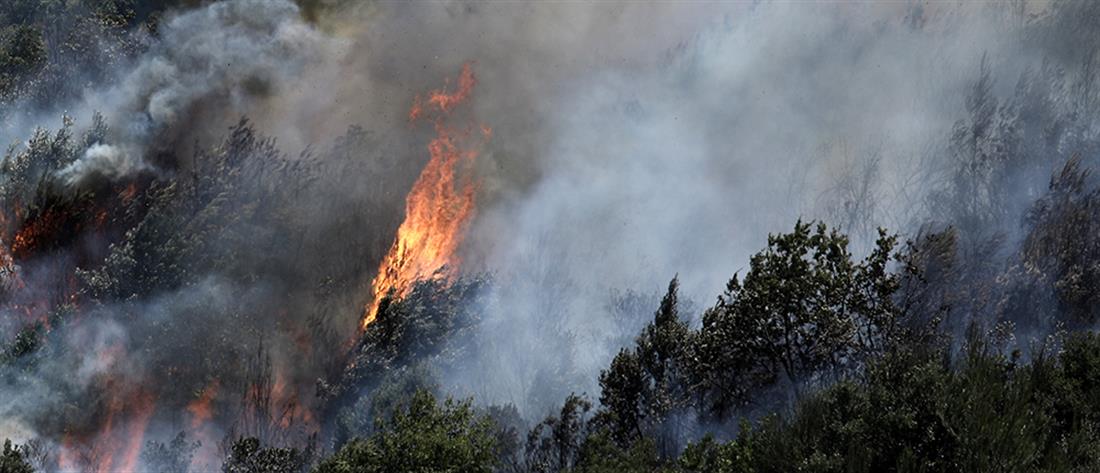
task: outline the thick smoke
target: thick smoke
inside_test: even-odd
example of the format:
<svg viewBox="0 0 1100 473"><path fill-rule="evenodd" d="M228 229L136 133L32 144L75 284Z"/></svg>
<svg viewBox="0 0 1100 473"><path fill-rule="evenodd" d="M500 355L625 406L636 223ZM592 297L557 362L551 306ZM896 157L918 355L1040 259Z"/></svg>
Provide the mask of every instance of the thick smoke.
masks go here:
<svg viewBox="0 0 1100 473"><path fill-rule="evenodd" d="M201 9L171 14L162 24L148 51L119 71L109 85L91 88L81 103L67 111L86 123L94 112L104 113L111 130L108 143L97 143L61 173L69 184L81 182L86 175L97 173L108 178L116 178L147 169L172 170L187 163L177 161L193 153L196 145L207 145L220 138L224 130L242 116L252 116L271 126L270 133L293 138L295 134L275 124L289 122L286 117L265 121L265 108L305 81L309 72L334 59L341 41L319 32L301 19L298 8L288 1L240 0L215 3ZM292 141L291 145L303 146L302 141Z"/></svg>
<svg viewBox="0 0 1100 473"><path fill-rule="evenodd" d="M306 151L306 132L337 138L356 120L344 119L339 129L294 130L306 97L295 93L315 70L335 67L343 41L308 24L291 1L234 0L167 14L143 52L113 74L112 82L92 86L77 104L55 104L75 119L77 139L62 132L50 152L72 157L30 184L53 181L64 184L39 205L61 210L22 223L50 225L48 217L77 220L81 208L65 206L88 198L109 202L96 226L111 227L137 210L127 202L153 207L142 225L114 237L104 266L121 265L98 273L95 265L64 276L59 269L81 264L87 245L101 246L108 230L75 227L86 235L68 246L21 257L5 274L5 283L37 299L68 302L69 287L80 282L94 298L111 302L76 308L58 304L44 325L59 324L53 315L78 311L80 317L53 327L32 361L7 369L0 388L0 436L22 442L41 437L55 454L48 468L118 468L129 442L166 441L181 431L202 443L193 466L209 469L220 461L223 436L251 435L273 444L315 433L313 385L340 356L339 350L321 352L321 346L337 346L354 333L363 297L359 287L386 244L402 197L378 182L380 174L400 188L415 174L382 154L385 145L403 138L373 139L354 129L335 145L323 143L328 160L323 167ZM344 271L321 254L362 259L340 263L363 274L348 278L355 288L327 289L322 278L307 275ZM220 393L210 406L214 421L199 429L188 406L209 389ZM147 180L199 174L182 193L179 185L142 195ZM133 267L133 258L144 253L173 266L156 268ZM6 175L5 196L9 205L22 205L22 193L8 192L22 183ZM360 252L337 255L328 239L338 239ZM287 155L253 129L289 142ZM293 215L273 216L256 205L258 199ZM134 248L154 234L162 248ZM31 156L43 147L29 142L17 156ZM363 229L368 223L379 230L353 235L347 228ZM179 211L189 204L204 210L199 216ZM205 254L187 255L181 249L203 246ZM11 321L21 320L20 306L12 304ZM112 197L115 184L134 188ZM289 224L293 231L271 227L274 220ZM103 289L130 293L95 295ZM54 112L27 109L27 116ZM164 240L162 230L172 233L190 229ZM224 274L230 265L244 271ZM195 257L220 259L198 263Z"/></svg>
<svg viewBox="0 0 1100 473"><path fill-rule="evenodd" d="M79 186L85 180L95 176L101 176L107 179L116 180L148 168L148 165L133 153L125 151L119 147L97 143L87 149L81 157L57 173L67 184Z"/></svg>
<svg viewBox="0 0 1100 473"><path fill-rule="evenodd" d="M488 203L474 227L469 252L504 283L498 286L476 339L484 351L472 353L468 363L441 369L451 388L485 402L516 403L527 416L540 416L572 390L597 395L596 376L620 347L624 333L635 334L657 306L625 317L615 313L617 289L631 288L654 294L678 273L686 294L700 305L707 303L765 242L766 233L785 230L797 219L823 218L853 233L857 247L868 244L877 225L905 233L929 216L923 204L936 170L926 168L960 116L983 57L995 57L998 74L1010 76L1040 61L1023 50L1010 19L990 15L982 7L912 9L896 3L868 10L780 3L755 6L710 4L664 10L638 5L478 5L429 8L391 20L392 29L424 31L428 38L395 50L392 62L411 68L429 53L441 58L478 58L478 118L495 128L486 163ZM950 163L935 162L944 172Z"/></svg>

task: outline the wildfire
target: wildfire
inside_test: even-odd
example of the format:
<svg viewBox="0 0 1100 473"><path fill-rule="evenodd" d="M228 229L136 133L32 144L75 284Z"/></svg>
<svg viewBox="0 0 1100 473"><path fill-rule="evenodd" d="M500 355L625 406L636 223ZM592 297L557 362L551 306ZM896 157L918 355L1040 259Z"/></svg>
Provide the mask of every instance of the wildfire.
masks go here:
<svg viewBox="0 0 1100 473"><path fill-rule="evenodd" d="M199 397L187 405L186 410L189 414L190 420L188 432L191 437L199 441L200 445L192 458L191 465L192 471L201 471L213 469L218 457L216 431L210 423L214 416L213 404L218 395L221 383L216 379L208 384L202 391Z"/></svg>
<svg viewBox="0 0 1100 473"><path fill-rule="evenodd" d="M372 301L365 314L362 323L364 329L375 320L380 301L391 288L397 297L405 296L417 280L428 278L452 278L459 262L456 252L463 240L466 225L475 212L476 181L470 177L470 169L478 155L479 141L470 142L471 129L453 129L444 122L450 113L469 98L476 83L470 63L462 67L455 91L448 91L448 87L430 92L426 101L417 96L409 113L410 123L425 117L431 117L437 135L429 144L430 159L416 181L406 200L406 214L391 248L381 264L372 284ZM480 126L481 140L487 139L491 133L488 127Z"/></svg>
<svg viewBox="0 0 1100 473"><path fill-rule="evenodd" d="M103 422L92 438L83 438L67 435L59 458L60 471L85 470L99 472L136 471L141 450L144 444L145 431L155 411L156 395L139 384L114 375L104 378L102 387L106 397ZM99 362L105 364L120 363L126 356L121 345L114 345L98 352Z"/></svg>
<svg viewBox="0 0 1100 473"><path fill-rule="evenodd" d="M6 210L18 206L9 206L5 205L5 210L0 210L0 279L6 289L21 288L25 286L16 269L15 261L8 244L14 232L12 228L12 218L9 218Z"/></svg>
<svg viewBox="0 0 1100 473"><path fill-rule="evenodd" d="M186 408L191 417L191 421L190 426L192 430L199 430L213 417L212 408L212 403L217 395L220 383L215 379L204 389L199 397L190 403Z"/></svg>

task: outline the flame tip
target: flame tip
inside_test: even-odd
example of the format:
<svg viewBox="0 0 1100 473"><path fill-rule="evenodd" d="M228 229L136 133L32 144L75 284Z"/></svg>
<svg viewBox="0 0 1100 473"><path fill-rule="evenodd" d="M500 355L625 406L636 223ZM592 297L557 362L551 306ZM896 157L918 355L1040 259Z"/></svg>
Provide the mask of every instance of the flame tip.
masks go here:
<svg viewBox="0 0 1100 473"><path fill-rule="evenodd" d="M456 275L459 261L456 253L463 240L466 226L476 210L475 201L478 182L471 178L458 179L457 174L469 170L459 164L472 162L478 156L477 143L470 143L470 127L464 132L450 128L445 122L451 111L468 101L476 84L471 61L463 65L454 91L449 91L451 80L446 78L444 88L431 91L426 102L417 94L409 113L410 122L425 116L427 106L437 112L432 118L437 136L427 146L431 157L406 198L406 213L391 249L381 263L372 284L372 301L365 312L360 328L364 330L376 319L381 301L388 294L403 298L419 280L430 279L448 280ZM491 134L491 128L480 124L483 139L487 139Z"/></svg>

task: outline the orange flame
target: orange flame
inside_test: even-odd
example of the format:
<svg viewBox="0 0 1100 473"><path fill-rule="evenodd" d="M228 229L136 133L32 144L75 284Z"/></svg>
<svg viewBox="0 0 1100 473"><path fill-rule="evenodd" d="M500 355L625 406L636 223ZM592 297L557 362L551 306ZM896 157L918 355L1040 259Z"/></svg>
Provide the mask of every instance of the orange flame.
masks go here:
<svg viewBox="0 0 1100 473"><path fill-rule="evenodd" d="M211 404L217 395L220 384L216 378L208 386L204 388L200 396L189 404L186 408L191 417L191 423L190 425L192 430L198 430L213 417L212 408Z"/></svg>
<svg viewBox="0 0 1100 473"><path fill-rule="evenodd" d="M156 395L142 386L112 375L104 380L103 389L107 394L105 418L94 438L74 441L72 435L66 435L59 459L59 466L62 471L86 470L97 472L128 472L137 470L139 458L144 442L145 431L155 411ZM96 353L100 362L106 364L117 363L126 356L121 345L114 345Z"/></svg>
<svg viewBox="0 0 1100 473"><path fill-rule="evenodd" d="M5 284L7 288L21 288L25 286L24 282L17 272L14 259L8 245L14 233L12 218L9 218L7 211L0 211L0 280ZM17 208L19 204L15 204L6 208Z"/></svg>
<svg viewBox="0 0 1100 473"><path fill-rule="evenodd" d="M190 416L189 435L199 441L199 449L194 453L190 466L192 471L205 471L214 469L218 454L216 433L210 422L213 418L213 403L217 397L220 387L219 380L213 379L202 391L199 397L188 404L186 410Z"/></svg>
<svg viewBox="0 0 1100 473"><path fill-rule="evenodd" d="M433 112L434 127L437 135L429 144L430 159L415 183L406 200L406 216L399 228L393 245L381 264L372 284L372 301L361 323L364 329L375 320L381 299L391 288L397 297L405 296L417 280L436 277L450 279L459 263L456 252L463 240L466 225L475 212L476 182L467 175L478 154L478 145L469 143L470 130L457 130L444 125L444 119L458 106L469 98L476 83L470 64L465 64L457 82L458 89L449 93L447 87L430 93L426 102L417 97L409 113L410 122ZM489 138L489 127L482 126L480 130L484 139ZM467 176L460 176L465 169Z"/></svg>

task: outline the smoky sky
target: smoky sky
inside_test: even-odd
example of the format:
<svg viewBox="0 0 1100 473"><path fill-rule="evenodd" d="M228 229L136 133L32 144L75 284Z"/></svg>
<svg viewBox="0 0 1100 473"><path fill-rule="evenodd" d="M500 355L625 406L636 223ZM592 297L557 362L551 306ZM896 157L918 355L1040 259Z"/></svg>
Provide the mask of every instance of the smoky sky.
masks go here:
<svg viewBox="0 0 1100 473"><path fill-rule="evenodd" d="M490 341L469 367L448 367L453 387L486 402L516 403L529 416L553 407L542 403L545 373L561 373L557 396L573 391L597 394L596 375L618 349L619 330L635 330L650 312L627 328L607 313L609 295L622 287L655 293L678 274L686 297L705 307L735 272L744 271L749 256L765 245L767 233L789 229L797 219L826 219L853 233L855 249L865 248L877 226L905 233L927 218L921 206L928 190L921 178L941 153L940 147L963 112L965 96L985 55L1006 78L1039 61L1038 56L1024 51L1008 20L980 7L909 9L901 4L863 9L844 4L826 5L781 2L761 5L694 3L686 7L625 4L585 8L574 4L486 6L447 12L457 26L432 29L453 50L469 49L441 57L477 57L480 82L476 99L478 118L495 128L485 161L486 197L466 251L500 279L480 337ZM854 173L866 170L870 186L859 221L845 222L843 185ZM487 381L470 373L494 373Z"/></svg>

